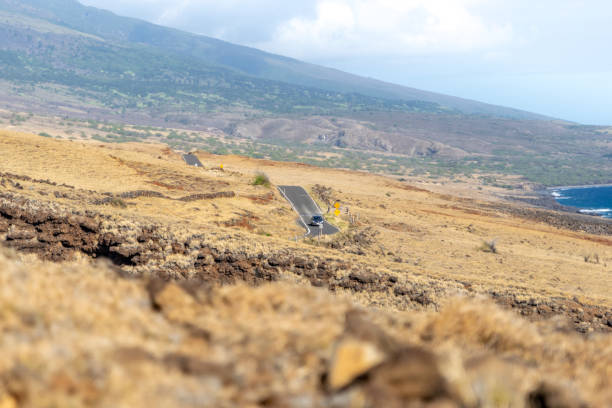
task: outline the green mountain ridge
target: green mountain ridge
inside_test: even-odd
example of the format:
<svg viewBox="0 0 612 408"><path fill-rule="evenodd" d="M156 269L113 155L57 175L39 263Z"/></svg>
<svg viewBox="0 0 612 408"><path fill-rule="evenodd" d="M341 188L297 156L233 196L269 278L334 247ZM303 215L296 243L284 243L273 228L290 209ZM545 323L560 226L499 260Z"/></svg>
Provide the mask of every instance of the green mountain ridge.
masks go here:
<svg viewBox="0 0 612 408"><path fill-rule="evenodd" d="M215 58L235 58L219 52L208 58L209 53L202 49L198 58L188 55L184 48L197 48L198 37L131 19L116 17L111 13L83 7L79 3L67 1L85 14L69 13L66 21L47 15L47 9L28 7L8 1L1 1L0 6L0 65L3 73L2 79L21 83L39 85L45 83L65 85L77 98L85 95L111 109L142 109L200 113L239 109L275 113L325 113L369 110L446 111L450 110L432 102L385 99L356 93L342 93L253 76L215 62ZM167 49L140 41L146 38L152 43L163 43ZM89 27L88 32L83 32L81 25ZM184 44L178 45L171 50L171 44ZM123 42L122 37L133 39Z"/></svg>
<svg viewBox="0 0 612 408"><path fill-rule="evenodd" d="M218 69L229 69L233 74L244 75L256 78L326 91L362 95L368 97L399 101L419 101L438 105L446 111L459 111L463 113L526 119L544 119L541 115L414 89L358 76L276 55L211 38L156 25L132 18L120 17L108 11L82 5L74 0L54 0L50 1L36 0L0 0L0 9L44 20L53 24L98 37L109 43L126 45L134 47L150 47L159 53L166 53L184 60L186 65ZM401 102L399 108L404 109Z"/></svg>

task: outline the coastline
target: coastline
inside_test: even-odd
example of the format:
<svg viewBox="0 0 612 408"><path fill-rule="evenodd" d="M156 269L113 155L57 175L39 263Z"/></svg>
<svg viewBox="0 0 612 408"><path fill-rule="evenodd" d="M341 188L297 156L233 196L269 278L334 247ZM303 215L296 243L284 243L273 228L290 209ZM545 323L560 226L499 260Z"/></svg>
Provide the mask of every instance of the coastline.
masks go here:
<svg viewBox="0 0 612 408"><path fill-rule="evenodd" d="M545 188L540 190L531 192L531 196L519 195L512 197L506 197L511 201L522 204L520 206L498 207L516 216L523 217L538 222L542 222L556 227L595 235L612 236L612 219L595 214L580 213L580 208L567 206L560 204L555 199Z"/></svg>
<svg viewBox="0 0 612 408"><path fill-rule="evenodd" d="M537 198L520 198L517 200L539 207L571 214L579 215L601 220L612 222L612 218L600 214L595 210L591 210L581 207L565 205L558 201L556 192L577 189L582 189L606 187L612 187L612 184L600 184L596 185L567 186L559 187L549 187L536 191Z"/></svg>
<svg viewBox="0 0 612 408"><path fill-rule="evenodd" d="M513 200L539 208L549 210L558 211L566 215L585 217L585 219L598 220L605 222L612 223L612 218L608 218L596 213L584 212L584 208L565 205L558 201L557 200L554 194L556 191L560 191L583 188L612 187L612 184L593 184L589 185L554 187L541 187L540 189L532 191L530 197L520 193L513 197Z"/></svg>
<svg viewBox="0 0 612 408"><path fill-rule="evenodd" d="M546 191L553 190L561 190L574 189L591 188L608 187L612 187L612 183L607 183L609 184L599 184L585 185L563 186L546 187L545 189Z"/></svg>
<svg viewBox="0 0 612 408"><path fill-rule="evenodd" d="M560 211L566 213L576 214L580 214L579 208L560 204L550 192L545 190L541 190L533 193L538 196L534 198L520 197L515 197L515 200L532 205L536 207L543 208L551 210Z"/></svg>

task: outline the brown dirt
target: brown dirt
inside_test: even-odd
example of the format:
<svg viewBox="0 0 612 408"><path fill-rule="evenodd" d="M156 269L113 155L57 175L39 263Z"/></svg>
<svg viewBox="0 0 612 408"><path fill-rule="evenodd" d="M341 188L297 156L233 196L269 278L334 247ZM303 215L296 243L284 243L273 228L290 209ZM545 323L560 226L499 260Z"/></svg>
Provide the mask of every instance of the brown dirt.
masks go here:
<svg viewBox="0 0 612 408"><path fill-rule="evenodd" d="M264 195L257 195L259 196L253 195L247 195L246 198L257 204L267 204L271 203L274 199L275 198L274 193L270 192Z"/></svg>

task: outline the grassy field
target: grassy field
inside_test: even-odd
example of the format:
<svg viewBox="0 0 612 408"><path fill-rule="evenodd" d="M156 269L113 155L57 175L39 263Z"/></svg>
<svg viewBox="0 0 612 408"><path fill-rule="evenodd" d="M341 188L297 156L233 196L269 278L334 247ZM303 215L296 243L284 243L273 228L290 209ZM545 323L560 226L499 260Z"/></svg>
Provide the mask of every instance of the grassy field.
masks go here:
<svg viewBox="0 0 612 408"><path fill-rule="evenodd" d="M0 130L0 215L12 208L44 218L55 214L69 223L94 213L110 234L127 236L142 226L158 225L158 239L193 245L193 239L217 252L254 260L285 254L301 259L301 267L280 268L274 283L224 285L177 276L170 284L125 266L120 274L78 252L60 265L0 249L0 343L5 355L0 364L0 404L8 407L63 406L250 406L296 407L305 402L314 406L399 407L413 401L469 407L536 407L535 403L561 401L568 406L605 406L611 399L612 343L605 319L612 317L612 238L558 227L513 214L526 208L490 198L502 189L482 185L426 183L416 186L379 175L196 151L205 168L186 167L180 155L163 144L84 142ZM303 185L325 211L330 203L341 203L342 216L325 215L343 230L323 240L295 241L303 232L292 209L274 188L280 185ZM305 265L314 259L339 266L333 280L363 284L356 288L335 286L333 292L311 287ZM190 259L165 248L150 265L181 265ZM0 238L8 244L25 233L11 227ZM270 181L270 187L254 182L264 173ZM179 200L196 194L213 194L190 201ZM377 287L379 281L393 282L393 286ZM233 196L215 197L214 193L233 192ZM0 217L1 228L11 220Z"/></svg>
<svg viewBox="0 0 612 408"><path fill-rule="evenodd" d="M92 141L86 143L53 140L41 137L3 131L0 146L5 154L0 170L41 179L52 178L55 182L98 192L121 193L140 190L152 190L176 198L191 194L233 191L237 197L183 203L162 198L142 197L129 201L128 207L93 206L85 201L75 203L94 209L153 218L168 223L203 229L232 227L272 247L286 245L303 232L289 205L274 188L252 185L257 173L265 173L274 185L301 185L310 190L318 183L330 189L329 197L340 202L357 221L353 225L344 211L337 223L345 227L345 232L367 230L373 237L370 244L346 243L344 248L326 250L355 262L376 265L417 280L423 277L465 282L483 292L502 288L528 296L552 296L577 297L596 304L612 306L611 239L572 231L565 231L549 225L511 216L490 208L484 199L492 196L493 190L478 190L478 186L460 185L451 191L454 195L443 194L446 186L423 184L418 188L383 176L248 158L233 155L221 156L203 152L196 152L206 168L202 169L187 167L179 155L160 144L108 144ZM495 255L479 249L486 240L496 240L498 251ZM599 263L585 262L585 256L598 255ZM310 251L316 250L306 243L293 244ZM480 197L480 199L462 199L456 195ZM72 205L74 200L58 200ZM354 255L361 251L368 256Z"/></svg>

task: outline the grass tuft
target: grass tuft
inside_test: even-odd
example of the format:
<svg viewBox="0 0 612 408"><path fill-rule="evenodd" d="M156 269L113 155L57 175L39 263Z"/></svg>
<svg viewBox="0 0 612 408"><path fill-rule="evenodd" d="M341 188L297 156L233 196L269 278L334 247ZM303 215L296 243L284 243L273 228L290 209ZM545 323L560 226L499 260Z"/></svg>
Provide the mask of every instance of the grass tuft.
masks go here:
<svg viewBox="0 0 612 408"><path fill-rule="evenodd" d="M271 183L269 178L266 174L262 172L258 172L253 180L252 184L255 186L259 186L270 187Z"/></svg>
<svg viewBox="0 0 612 408"><path fill-rule="evenodd" d="M600 258L598 254L599 253L591 253L593 254L588 254L584 256L584 261L587 263L599 264L600 262Z"/></svg>
<svg viewBox="0 0 612 408"><path fill-rule="evenodd" d="M479 248L482 252L492 253L496 254L497 252L496 240L492 240L488 241L484 241Z"/></svg>

